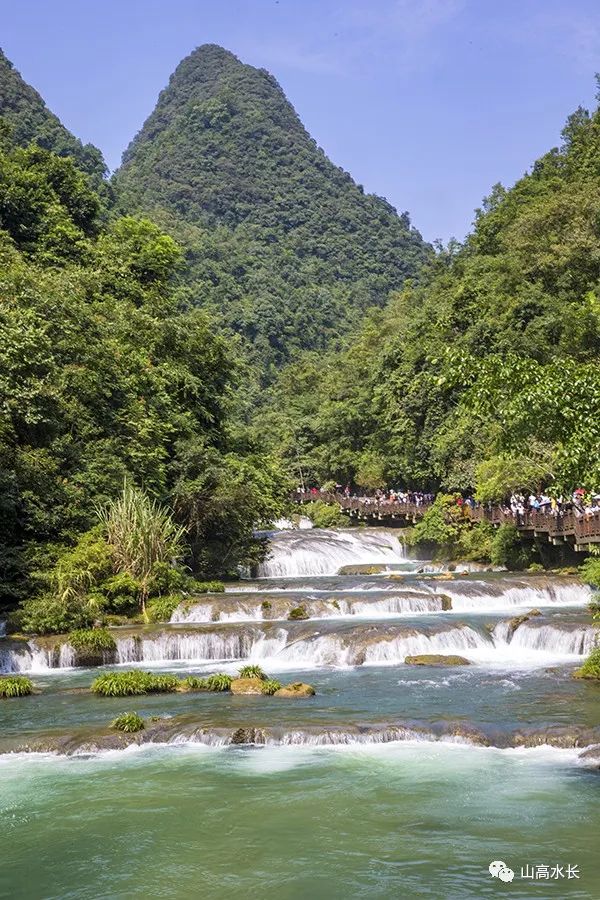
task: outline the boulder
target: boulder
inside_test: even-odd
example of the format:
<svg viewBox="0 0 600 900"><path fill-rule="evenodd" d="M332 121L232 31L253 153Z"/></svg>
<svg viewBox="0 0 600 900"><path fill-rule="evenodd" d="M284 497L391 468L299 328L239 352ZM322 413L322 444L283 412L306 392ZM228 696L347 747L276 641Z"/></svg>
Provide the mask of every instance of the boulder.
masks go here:
<svg viewBox="0 0 600 900"><path fill-rule="evenodd" d="M259 678L240 678L234 679L231 683L230 690L232 694L241 695L259 695L263 693L263 680Z"/></svg>
<svg viewBox="0 0 600 900"><path fill-rule="evenodd" d="M439 597L441 601L443 611L448 611L452 609L452 600L450 596L446 594L440 594Z"/></svg>
<svg viewBox="0 0 600 900"><path fill-rule="evenodd" d="M423 655L407 656L404 662L409 665L424 666L456 666L471 665L470 661L462 656L456 655L422 654Z"/></svg>
<svg viewBox="0 0 600 900"><path fill-rule="evenodd" d="M509 637L511 637L519 626L528 621L530 618L542 615L541 610L535 608L526 613L512 618L509 622Z"/></svg>
<svg viewBox="0 0 600 900"><path fill-rule="evenodd" d="M315 696L315 691L312 686L305 683L293 683L284 686L275 692L273 696L287 698L297 698Z"/></svg>

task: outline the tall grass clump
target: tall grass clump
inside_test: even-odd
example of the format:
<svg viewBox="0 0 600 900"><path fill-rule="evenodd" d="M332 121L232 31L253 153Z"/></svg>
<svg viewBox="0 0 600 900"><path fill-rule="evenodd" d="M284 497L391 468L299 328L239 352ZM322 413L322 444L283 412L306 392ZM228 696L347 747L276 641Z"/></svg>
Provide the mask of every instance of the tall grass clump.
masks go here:
<svg viewBox="0 0 600 900"><path fill-rule="evenodd" d="M113 564L115 571L128 574L139 583L141 608L145 611L154 566L158 563L173 565L185 556L185 528L176 524L168 510L149 498L146 493L126 481L121 495L109 502L107 506L98 510L98 515L106 530L107 541L112 549Z"/></svg>
<svg viewBox="0 0 600 900"><path fill-rule="evenodd" d="M136 712L127 712L119 715L112 721L110 727L116 730L126 733L135 733L145 729L145 724L143 718Z"/></svg>
<svg viewBox="0 0 600 900"><path fill-rule="evenodd" d="M68 636L68 641L71 646L76 652L86 654L102 654L106 652L113 652L116 648L116 643L113 637L106 628L93 628L91 629L81 629L70 632Z"/></svg>
<svg viewBox="0 0 600 900"><path fill-rule="evenodd" d="M8 675L6 676L0 676L0 698L12 698L30 695L33 691L33 683L29 678L19 675Z"/></svg>
<svg viewBox="0 0 600 900"><path fill-rule="evenodd" d="M111 697L141 695L150 693L167 692L172 692L176 690L180 682L176 676L163 674L156 675L151 673L134 670L123 672L106 672L95 679L91 686L91 691L100 695Z"/></svg>

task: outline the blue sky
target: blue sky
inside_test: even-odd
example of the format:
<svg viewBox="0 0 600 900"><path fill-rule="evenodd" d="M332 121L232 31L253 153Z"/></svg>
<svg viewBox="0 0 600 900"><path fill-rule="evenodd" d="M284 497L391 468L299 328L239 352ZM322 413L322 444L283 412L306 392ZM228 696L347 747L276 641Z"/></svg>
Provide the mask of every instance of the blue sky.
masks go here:
<svg viewBox="0 0 600 900"><path fill-rule="evenodd" d="M1 47L19 70L74 133L101 148L111 168L115 168L126 145L153 108L158 93L181 58L201 43L219 43L236 53L243 61L269 69L277 78L310 132L336 164L343 166L367 190L387 197L400 211L407 210L427 239L463 238L472 223L473 211L496 181L511 185L541 153L558 144L565 117L579 105L594 105L594 72L600 69L600 11L597 0L335 0L104 0L100 3L75 0L2 0Z"/></svg>

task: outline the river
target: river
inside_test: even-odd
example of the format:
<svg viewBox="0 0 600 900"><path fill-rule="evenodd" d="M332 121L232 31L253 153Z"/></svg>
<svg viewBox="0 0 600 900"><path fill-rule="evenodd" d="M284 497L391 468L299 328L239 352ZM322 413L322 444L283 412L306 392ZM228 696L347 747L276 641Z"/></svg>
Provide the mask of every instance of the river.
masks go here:
<svg viewBox="0 0 600 900"><path fill-rule="evenodd" d="M73 652L50 642L0 639L0 668L29 673L40 692L34 696L0 703L0 799L4 848L0 870L0 896L19 898L228 898L249 894L264 898L479 898L488 896L597 898L600 894L596 839L600 831L598 687L570 677L596 639L587 611L589 591L572 577L457 570L451 574L423 560L410 560L393 533L382 530L327 531L305 530L277 532L258 576L175 612L171 625L115 630L117 650L109 665L189 672L236 671L244 660L255 662L280 679L310 681L318 694L302 700L206 694L153 695L122 699L97 698L85 690L97 670L73 668ZM162 722L154 740L116 750L91 737L118 713L132 709ZM461 654L471 665L439 668L405 665L405 656L424 653ZM503 860L514 873L512 884L503 884L487 872L491 861ZM540 612L515 627L513 618L534 608ZM293 621L287 617L300 606L310 618ZM521 877L537 867L542 877Z"/></svg>

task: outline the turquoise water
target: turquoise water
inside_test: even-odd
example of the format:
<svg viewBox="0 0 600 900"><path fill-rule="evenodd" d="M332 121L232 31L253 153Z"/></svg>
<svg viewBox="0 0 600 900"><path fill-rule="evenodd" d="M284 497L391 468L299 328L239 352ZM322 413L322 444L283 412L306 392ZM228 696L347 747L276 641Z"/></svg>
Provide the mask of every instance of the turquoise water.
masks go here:
<svg viewBox="0 0 600 900"><path fill-rule="evenodd" d="M553 750L503 751L447 745L399 745L321 750L293 747L253 750L176 747L110 754L94 759L7 758L0 763L2 822L5 845L0 875L3 896L19 898L91 898L162 897L166 898L255 896L269 898L425 897L448 898L496 896L597 898L600 894L597 842L600 825L596 775L572 767L572 752ZM578 864L582 878L535 884L519 878L520 867L528 864ZM490 878L487 867L494 858L506 861L518 874L510 887Z"/></svg>
<svg viewBox="0 0 600 900"><path fill-rule="evenodd" d="M392 577L332 576L326 566L336 564L337 545L322 532L317 538L324 553L310 576L310 541L296 539L291 557L280 538L277 567L289 573L299 552L303 579L266 579L214 601L213 609L234 617L226 624L185 625L186 642L175 651L170 637L184 626L145 632L151 659L137 664L177 673L236 670L242 659L214 659L214 647L198 636L215 631L245 634L263 667L285 681L310 681L318 696L303 700L204 694L160 695L120 699L98 698L87 690L98 670L44 667L40 654L28 658L37 695L0 704L0 826L4 840L0 872L0 896L20 900L98 900L120 898L370 898L600 898L598 761L579 756L590 740L598 741L600 688L571 677L591 639L583 589L557 579L516 579L503 575L456 578L442 587L452 598L453 610L440 615L431 600L439 582L411 581L411 612L395 616L386 598L403 589ZM134 710L167 723L169 742L98 751L93 741L119 712ZM405 647L433 635L444 653L465 653L472 665L459 668L416 668L404 664ZM287 623L283 604L280 622L260 622L262 598L284 591L316 613L313 622ZM13 752L20 747L70 735L76 755ZM522 879L526 866L575 867L581 878ZM231 735L239 728L266 730L258 745L230 745ZM508 619L529 609L534 601L543 614L509 634ZM515 873L511 884L490 877L488 865L502 859ZM181 659L182 647L196 655L208 647L212 658ZM195 729L207 731L213 743L200 743ZM424 598L422 613L415 612L414 599ZM322 599L331 592L343 607Z"/></svg>

